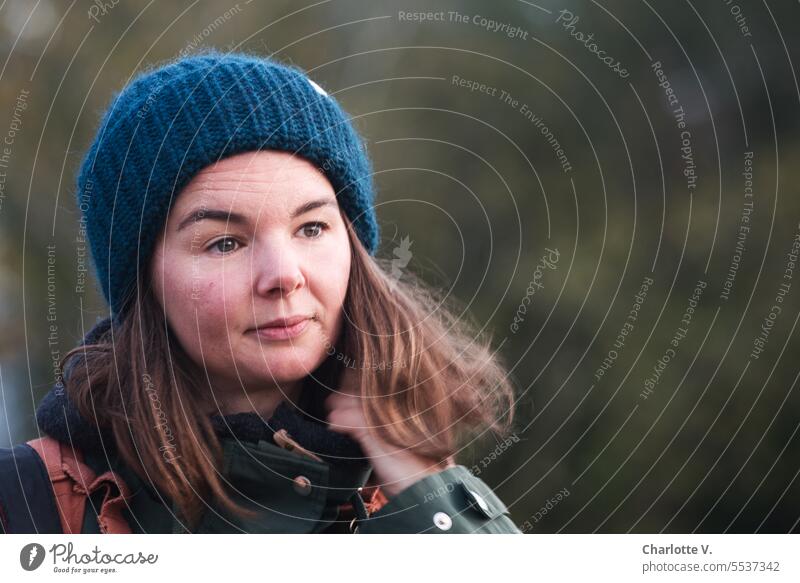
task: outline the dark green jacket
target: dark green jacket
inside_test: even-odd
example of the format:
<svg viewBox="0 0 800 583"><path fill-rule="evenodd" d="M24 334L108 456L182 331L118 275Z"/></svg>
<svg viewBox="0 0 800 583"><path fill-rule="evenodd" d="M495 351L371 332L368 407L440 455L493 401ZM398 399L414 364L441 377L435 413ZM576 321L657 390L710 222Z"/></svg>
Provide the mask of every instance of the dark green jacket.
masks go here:
<svg viewBox="0 0 800 583"><path fill-rule="evenodd" d="M258 511L254 519L232 516L211 504L194 533L305 533L328 532L385 533L520 533L508 516L508 509L485 483L460 465L423 478L389 499L378 511L366 517L359 489L366 486L371 473L369 462L355 441L315 420L324 418L318 399L304 391L306 400L301 409L282 402L267 422L255 413L241 413L210 418L223 447L222 473L228 482L230 491L239 504ZM118 473L132 493L124 513L133 533L178 533L187 532L173 505L155 489L123 464L115 451L113 439L83 419L65 390L53 388L37 408L37 422L41 431L80 450L86 463L99 475L110 468ZM98 491L93 499L88 499L83 532L100 532L97 520L102 492ZM104 321L94 328L84 341L93 341L109 321ZM358 516L355 523L339 511L349 504Z"/></svg>
<svg viewBox="0 0 800 583"><path fill-rule="evenodd" d="M393 497L377 512L351 526L350 519L342 523L336 520L339 506L348 501L367 480L369 469L347 475L337 474L337 466L307 458L265 441L254 444L227 438L223 441L225 474L237 492L236 501L259 511L256 518L244 519L230 516L217 509L208 510L195 533L304 533L327 532L388 533L516 533L520 532L507 515L507 508L485 483L460 465L421 479ZM160 533L186 533L174 509L168 509L155 492L130 472L117 466L120 475L131 488L133 495L125 514L133 532ZM84 532L99 532L93 508L100 508L100 500L94 500L87 508ZM85 458L96 471L105 467L99 455Z"/></svg>

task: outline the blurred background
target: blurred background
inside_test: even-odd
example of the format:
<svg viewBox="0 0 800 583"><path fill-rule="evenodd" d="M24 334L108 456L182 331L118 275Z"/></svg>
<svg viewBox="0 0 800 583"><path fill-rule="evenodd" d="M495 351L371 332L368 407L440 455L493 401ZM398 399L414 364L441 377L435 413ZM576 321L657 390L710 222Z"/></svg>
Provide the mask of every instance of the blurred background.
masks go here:
<svg viewBox="0 0 800 583"><path fill-rule="evenodd" d="M87 245L80 238L74 183L76 169L110 97L141 69L207 47L270 55L301 67L350 112L373 157L383 240L379 253L455 297L498 349L518 392L515 431L505 439L489 437L466 446L458 460L495 488L524 532L797 532L800 519L800 400L798 347L800 182L800 95L795 64L800 63L800 7L797 2L579 1L450 1L192 2L5 0L0 12L0 447L35 437L34 407L57 380L56 362L107 310L95 286Z"/></svg>

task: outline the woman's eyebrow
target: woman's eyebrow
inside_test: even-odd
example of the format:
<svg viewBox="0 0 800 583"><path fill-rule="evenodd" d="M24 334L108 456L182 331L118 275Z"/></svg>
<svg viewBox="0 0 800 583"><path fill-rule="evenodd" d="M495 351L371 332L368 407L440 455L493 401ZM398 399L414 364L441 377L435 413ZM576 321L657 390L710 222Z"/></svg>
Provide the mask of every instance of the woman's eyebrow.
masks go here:
<svg viewBox="0 0 800 583"><path fill-rule="evenodd" d="M306 213L318 208L329 206L338 207L337 199L333 198L327 197L310 201L300 206L293 211L291 215L291 219L294 219Z"/></svg>
<svg viewBox="0 0 800 583"><path fill-rule="evenodd" d="M242 225L247 225L249 222L245 216L234 212L215 209L209 209L201 208L193 211L180 222L176 230L180 231L191 223L196 223L205 220L213 220Z"/></svg>
<svg viewBox="0 0 800 583"><path fill-rule="evenodd" d="M191 223L195 223L205 220L213 220L242 225L247 225L249 222L245 216L235 212L216 209L209 209L201 208L193 211L186 216L179 224L176 230L180 231ZM335 198L322 198L307 202L296 208L291 215L292 220L306 213L321 207L329 206L338 207L338 204Z"/></svg>

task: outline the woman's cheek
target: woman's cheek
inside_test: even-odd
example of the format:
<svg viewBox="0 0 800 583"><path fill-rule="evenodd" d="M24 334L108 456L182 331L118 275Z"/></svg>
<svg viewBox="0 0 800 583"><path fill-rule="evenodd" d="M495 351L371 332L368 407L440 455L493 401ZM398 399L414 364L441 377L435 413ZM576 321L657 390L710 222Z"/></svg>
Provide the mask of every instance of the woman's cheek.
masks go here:
<svg viewBox="0 0 800 583"><path fill-rule="evenodd" d="M348 288L351 264L350 247L346 234L341 235L332 245L328 245L324 252L315 258L314 265L311 271L317 285L326 295L325 302L331 310L331 304L342 304Z"/></svg>
<svg viewBox="0 0 800 583"><path fill-rule="evenodd" d="M209 278L196 279L191 282L190 301L192 308L205 323L218 326L225 321L227 308L228 320L232 319L233 313L233 307L232 302L226 302L223 292L228 287L228 283Z"/></svg>
<svg viewBox="0 0 800 583"><path fill-rule="evenodd" d="M334 260L328 261L314 270L313 283L314 294L323 306L324 312L327 316L323 333L324 339L330 343L326 348L336 344L344 323L343 305L347 293L349 278L350 262L349 253L344 257L334 255Z"/></svg>

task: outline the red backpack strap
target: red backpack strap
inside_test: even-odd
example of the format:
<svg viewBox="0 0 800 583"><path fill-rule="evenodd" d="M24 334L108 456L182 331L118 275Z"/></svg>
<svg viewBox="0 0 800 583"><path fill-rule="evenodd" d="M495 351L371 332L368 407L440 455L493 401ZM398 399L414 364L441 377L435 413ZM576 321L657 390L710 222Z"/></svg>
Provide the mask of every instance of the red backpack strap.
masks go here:
<svg viewBox="0 0 800 583"><path fill-rule="evenodd" d="M373 480L371 475L366 484L358 490L359 494L363 501L368 516L372 515L388 502L388 499L380 488ZM356 521L357 513L351 502L347 502L339 506L338 521L347 521L349 524L349 532L354 532L353 527Z"/></svg>
<svg viewBox="0 0 800 583"><path fill-rule="evenodd" d="M44 463L51 481L64 534L81 534L85 512L86 498L102 488L105 492L97 518L102 534L112 533L129 534L132 530L122 514L126 501L130 496L129 488L117 474L110 470L98 476L83 460L83 456L80 451L64 444L53 438L47 436L27 442L38 454Z"/></svg>
<svg viewBox="0 0 800 583"><path fill-rule="evenodd" d="M364 499L368 514L371 515L376 512L388 502L388 499L378 485L369 485L369 481L366 486L364 486L361 492L363 500Z"/></svg>

